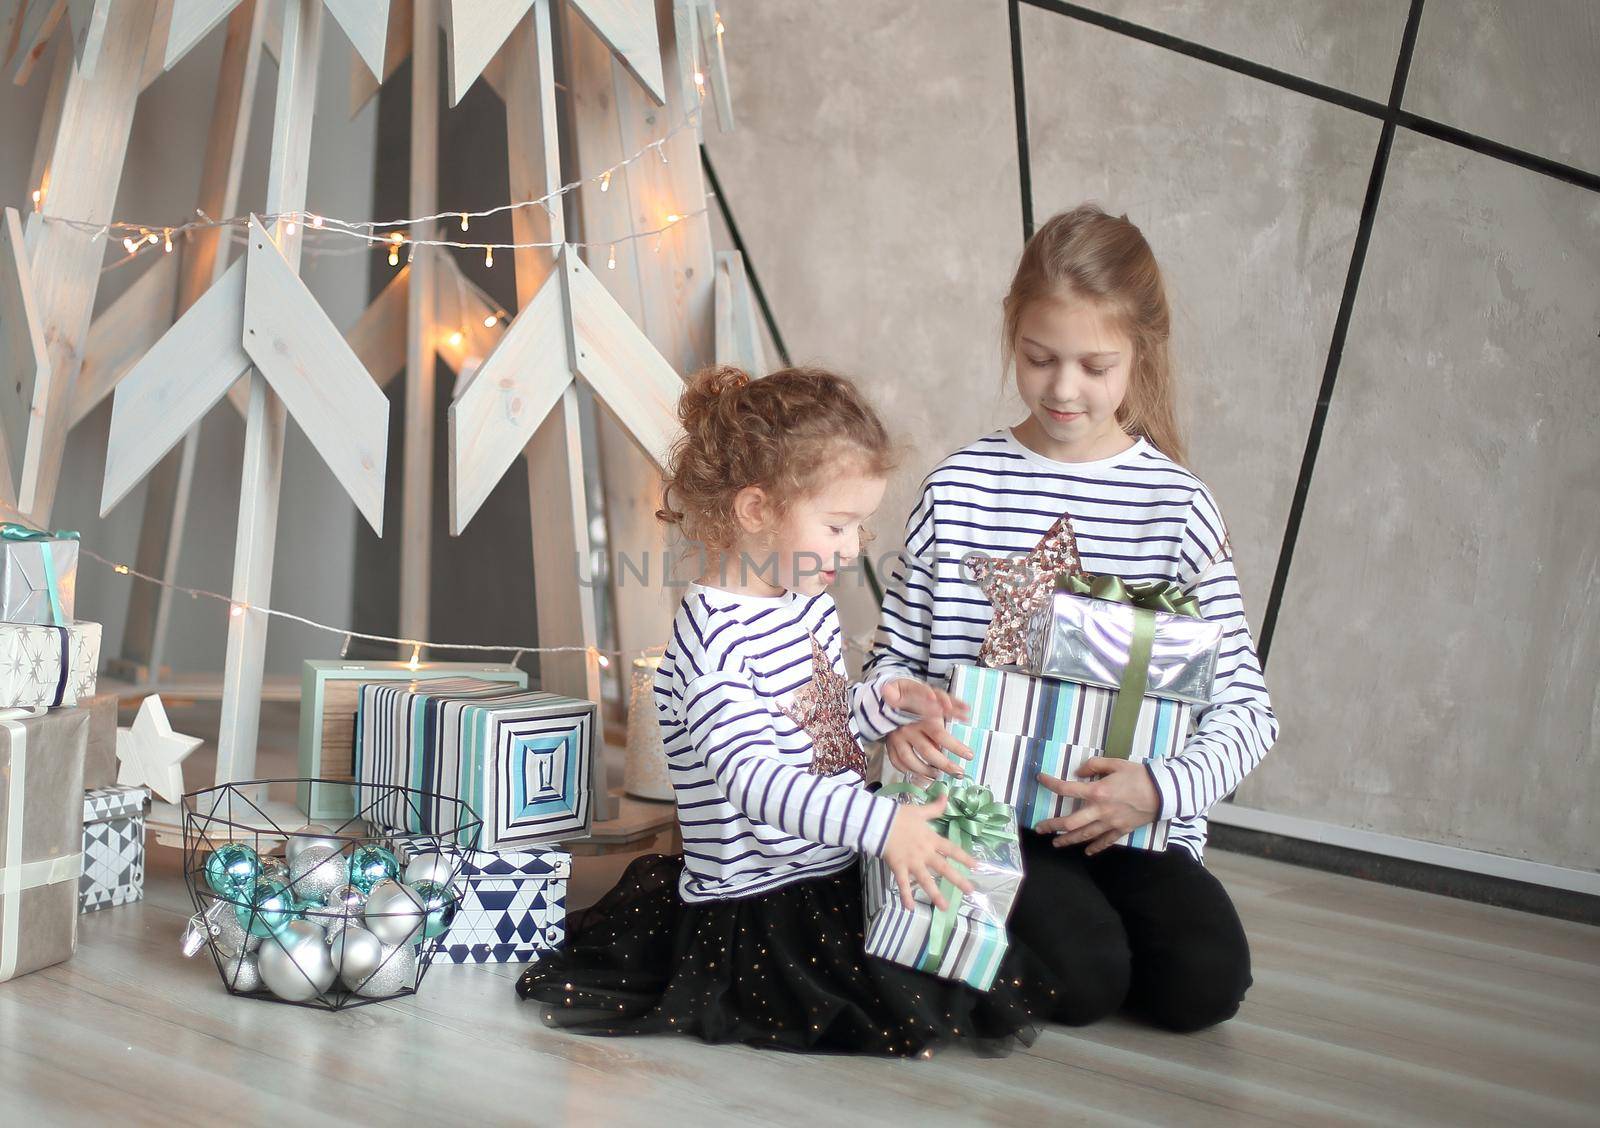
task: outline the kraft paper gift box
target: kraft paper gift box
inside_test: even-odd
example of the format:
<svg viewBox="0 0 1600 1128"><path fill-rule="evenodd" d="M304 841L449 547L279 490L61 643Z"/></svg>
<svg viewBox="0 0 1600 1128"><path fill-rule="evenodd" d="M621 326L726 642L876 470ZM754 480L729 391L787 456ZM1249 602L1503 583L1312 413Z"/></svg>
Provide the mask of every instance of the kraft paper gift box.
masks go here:
<svg viewBox="0 0 1600 1128"><path fill-rule="evenodd" d="M95 693L101 638L101 624L78 620L68 627L0 623L0 708L24 708L69 706Z"/></svg>
<svg viewBox="0 0 1600 1128"><path fill-rule="evenodd" d="M83 839L82 769L88 734L89 715L80 709L0 709L0 982L68 960L76 946Z"/></svg>
<svg viewBox="0 0 1600 1128"><path fill-rule="evenodd" d="M150 799L150 790L142 785L113 785L108 787L86 789L83 795L83 844L84 864L79 888L81 913L140 901L143 895L145 862L145 815Z"/></svg>
<svg viewBox="0 0 1600 1128"><path fill-rule="evenodd" d="M116 755L117 734L119 717L119 697L114 694L97 694L77 700L77 708L85 710L89 715L89 737L84 769L84 785L86 790L114 786L120 765Z"/></svg>
<svg viewBox="0 0 1600 1128"><path fill-rule="evenodd" d="M939 883L950 907L940 912L919 885L912 889L913 908L907 911L901 902L897 883L887 863L879 858L863 858L863 903L866 915L865 950L871 955L944 978L962 981L979 990L990 989L1008 947L1006 923L1024 875L1012 809L996 800L989 789L968 784L969 801L989 808L990 833L968 838L943 819L929 824L966 849L978 863L968 875L976 890L965 896L948 881ZM946 817L960 814L962 784L953 789Z"/></svg>
<svg viewBox="0 0 1600 1128"><path fill-rule="evenodd" d="M589 833L593 808L593 751L598 732L598 708L591 702L538 691L526 691L471 679L430 684L369 685L362 688L358 719L357 771L361 783L397 784L439 797L460 799L483 820L480 841L459 843L491 851L520 849L583 837ZM400 830L434 832L448 821L437 807L415 795L400 793L379 800L372 816L378 823Z"/></svg>
<svg viewBox="0 0 1600 1128"><path fill-rule="evenodd" d="M73 622L79 546L75 533L67 536L39 533L11 523L0 523L0 621L21 624L67 626Z"/></svg>
<svg viewBox="0 0 1600 1128"><path fill-rule="evenodd" d="M511 665L456 662L424 662L414 667L407 661L379 661L365 662L309 660L303 664L298 775L303 779L353 779L355 719L361 685L387 681L419 682L432 679L469 677L526 688L527 673ZM297 806L312 819L346 819L355 813L353 788L301 786L297 790Z"/></svg>
<svg viewBox="0 0 1600 1128"><path fill-rule="evenodd" d="M453 885L459 902L456 916L431 957L433 961L456 964L529 963L563 946L566 936L566 894L571 871L571 854L558 849L537 849L528 851L502 851L461 850L460 871ZM408 836L396 835L395 842L405 843Z"/></svg>
<svg viewBox="0 0 1600 1128"><path fill-rule="evenodd" d="M1021 778L1015 803L1021 825L1030 829L1042 820L1070 813L1074 801L1056 795L1034 780L1039 771L1070 780L1084 760L1105 754L1118 692L1101 687L1037 677L1023 672L957 664L950 672L950 693L971 707L970 722L950 724L951 734L973 749L983 762L1018 764ZM1140 763L1180 752L1189 732L1191 706L1183 701L1144 696L1133 725L1129 759ZM1159 824L1130 836L1130 844L1164 849L1166 827Z"/></svg>

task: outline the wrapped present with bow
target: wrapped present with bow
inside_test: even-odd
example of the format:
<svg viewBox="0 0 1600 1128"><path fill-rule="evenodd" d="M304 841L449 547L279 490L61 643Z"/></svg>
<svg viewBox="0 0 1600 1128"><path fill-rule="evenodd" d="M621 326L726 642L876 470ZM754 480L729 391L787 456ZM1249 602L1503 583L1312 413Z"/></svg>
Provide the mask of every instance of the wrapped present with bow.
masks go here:
<svg viewBox="0 0 1600 1128"><path fill-rule="evenodd" d="M69 627L73 622L79 551L78 532L66 530L45 533L14 522L0 522L0 622L60 627Z"/></svg>
<svg viewBox="0 0 1600 1128"><path fill-rule="evenodd" d="M948 801L944 814L928 824L971 855L978 864L969 871L958 865L976 888L966 896L945 877L938 885L947 907L939 910L920 886L912 888L913 908L906 910L894 875L882 858L863 859L863 895L866 918L866 952L895 963L989 990L1008 948L1006 924L1022 880L1022 864L1013 809L980 783L938 781L924 788L907 783L890 784L878 792L906 802L931 803L944 796Z"/></svg>

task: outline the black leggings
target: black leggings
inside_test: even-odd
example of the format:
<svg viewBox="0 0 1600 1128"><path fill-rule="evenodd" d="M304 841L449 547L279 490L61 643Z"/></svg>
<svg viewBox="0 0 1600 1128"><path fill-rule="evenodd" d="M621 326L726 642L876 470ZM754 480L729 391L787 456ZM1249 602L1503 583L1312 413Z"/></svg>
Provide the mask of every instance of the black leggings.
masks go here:
<svg viewBox="0 0 1600 1128"><path fill-rule="evenodd" d="M1046 836L1022 833L1026 875L1008 924L1014 936L1037 957L1057 996L1052 1019L1075 1026L1093 1023L1123 1008L1153 1025L1179 1032L1196 1031L1232 1018L1251 984L1249 949L1240 919L1222 884L1189 854L1175 847L1159 853L1115 846L1089 858L1081 846L1053 847Z"/></svg>

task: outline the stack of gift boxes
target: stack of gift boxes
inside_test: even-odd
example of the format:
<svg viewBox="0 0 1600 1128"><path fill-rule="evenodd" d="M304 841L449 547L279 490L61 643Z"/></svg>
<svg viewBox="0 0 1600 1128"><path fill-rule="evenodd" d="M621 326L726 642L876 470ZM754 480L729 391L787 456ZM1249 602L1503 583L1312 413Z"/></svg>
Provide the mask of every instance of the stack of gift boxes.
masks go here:
<svg viewBox="0 0 1600 1128"><path fill-rule="evenodd" d="M408 834L434 834L446 820L430 796L462 800L482 823L453 845L462 853L456 917L433 959L456 963L529 962L560 945L565 935L565 899L572 858L557 845L588 836L593 813L598 712L595 703L527 689L525 675L515 667L456 663L306 663L303 683L300 775L307 779L352 779L352 788L302 788L300 806L310 818L325 821L359 817L404 842ZM364 799L362 785L401 785L405 792L371 790Z"/></svg>
<svg viewBox="0 0 1600 1128"><path fill-rule="evenodd" d="M78 913L138 900L142 893L144 856L143 817L148 790L116 785L117 702L114 696L95 696L101 625L74 619L78 545L75 533L45 533L7 522L0 525L0 981L66 960L76 950Z"/></svg>
<svg viewBox="0 0 1600 1128"><path fill-rule="evenodd" d="M1192 708L1209 702L1221 635L1221 625L1203 619L1194 600L1170 584L1134 585L1075 573L1042 580L1049 586L1031 615L991 629L979 660L996 664L958 664L950 671L949 692L972 709L969 721L949 724L950 735L973 750L962 780L934 791L916 787L891 764L884 767L885 792L922 802L949 791L949 808L937 828L968 849L979 863L970 875L977 892L965 898L946 888L950 908L939 913L920 888L913 891L914 909L903 909L893 877L877 858L864 863L868 952L986 990L1006 950L1005 923L1022 876L1016 833L1075 811L1077 804L1036 782L1040 773L1073 781L1084 762L1096 756L1144 763L1177 754L1188 736ZM1159 821L1132 830L1118 844L1140 849L1165 850L1169 824ZM974 813L986 800L1009 808L1010 839L991 830L986 838Z"/></svg>

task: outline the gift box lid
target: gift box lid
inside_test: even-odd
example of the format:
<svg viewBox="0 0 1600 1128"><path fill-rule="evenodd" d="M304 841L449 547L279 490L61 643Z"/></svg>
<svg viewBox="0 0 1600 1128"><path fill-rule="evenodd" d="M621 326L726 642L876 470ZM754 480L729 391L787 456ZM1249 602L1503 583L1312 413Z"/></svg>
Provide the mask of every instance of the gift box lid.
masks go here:
<svg viewBox="0 0 1600 1128"><path fill-rule="evenodd" d="M87 789L84 793L84 823L93 823L125 818L139 817L143 815L150 801L151 792L146 786L115 784L111 786Z"/></svg>
<svg viewBox="0 0 1600 1128"><path fill-rule="evenodd" d="M568 852L559 850L531 850L498 852L470 851L463 867L463 876L470 881L498 879L566 879L570 877L571 856Z"/></svg>

